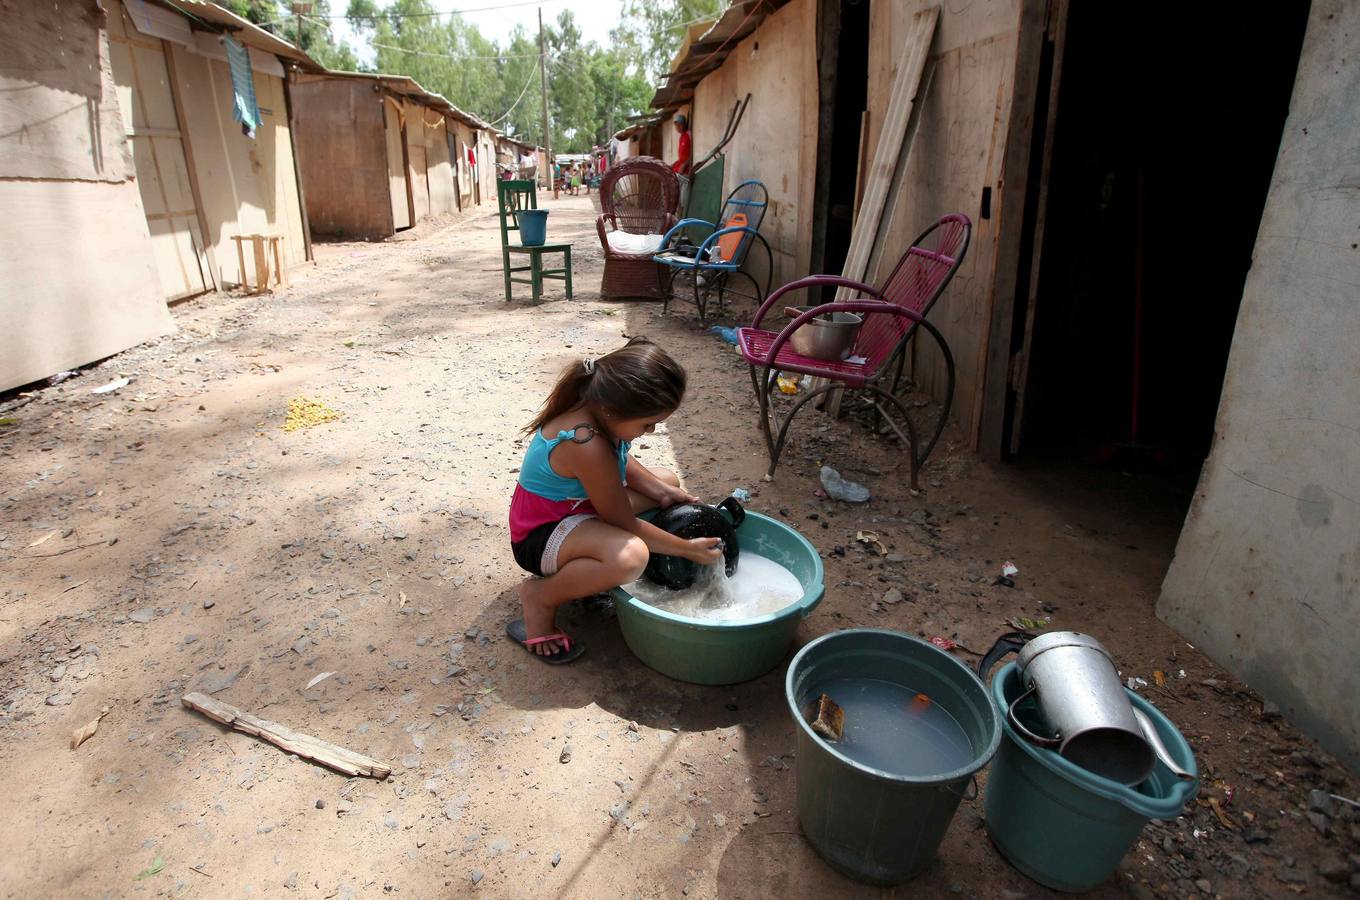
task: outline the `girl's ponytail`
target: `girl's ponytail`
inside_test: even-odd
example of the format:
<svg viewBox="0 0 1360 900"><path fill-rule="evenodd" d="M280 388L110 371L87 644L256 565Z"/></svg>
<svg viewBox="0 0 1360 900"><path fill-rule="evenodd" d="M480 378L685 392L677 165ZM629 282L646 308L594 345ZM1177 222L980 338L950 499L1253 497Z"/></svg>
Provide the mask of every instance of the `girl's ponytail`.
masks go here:
<svg viewBox="0 0 1360 900"><path fill-rule="evenodd" d="M685 392L687 377L683 368L663 350L643 336L631 338L625 346L598 359L586 358L570 363L561 373L552 391L539 412L525 428L524 433L531 435L546 424L569 410L585 405L593 405L609 411L623 419L639 418L671 412L679 406Z"/></svg>
<svg viewBox="0 0 1360 900"><path fill-rule="evenodd" d="M523 430L525 434L531 435L540 429L548 422L565 412L582 404L585 386L593 376L595 361L591 359L584 359L569 364L563 370L550 394L537 415Z"/></svg>

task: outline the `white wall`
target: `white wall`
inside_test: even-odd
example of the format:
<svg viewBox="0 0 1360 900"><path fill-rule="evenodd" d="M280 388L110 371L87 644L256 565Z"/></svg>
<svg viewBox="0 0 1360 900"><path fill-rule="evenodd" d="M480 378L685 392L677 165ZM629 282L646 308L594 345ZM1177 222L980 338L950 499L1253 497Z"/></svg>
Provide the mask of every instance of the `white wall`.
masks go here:
<svg viewBox="0 0 1360 900"><path fill-rule="evenodd" d="M1356 249L1360 216L1360 118L1353 98L1360 95L1360 6L1347 0L1314 0L1287 122L1238 317L1211 450L1158 605L1158 615L1265 696L1277 702L1289 718L1355 767L1360 763L1360 670L1355 655L1360 636L1360 256Z"/></svg>

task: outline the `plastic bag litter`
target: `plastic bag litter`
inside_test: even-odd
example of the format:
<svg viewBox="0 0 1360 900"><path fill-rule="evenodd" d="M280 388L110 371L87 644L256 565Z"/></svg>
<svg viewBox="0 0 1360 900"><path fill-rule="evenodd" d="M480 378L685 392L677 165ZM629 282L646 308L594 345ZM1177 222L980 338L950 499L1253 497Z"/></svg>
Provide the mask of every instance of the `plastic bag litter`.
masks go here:
<svg viewBox="0 0 1360 900"><path fill-rule="evenodd" d="M843 478L839 472L830 466L823 466L820 471L820 480L822 486L831 498L848 502L859 503L868 501L871 495L867 487Z"/></svg>

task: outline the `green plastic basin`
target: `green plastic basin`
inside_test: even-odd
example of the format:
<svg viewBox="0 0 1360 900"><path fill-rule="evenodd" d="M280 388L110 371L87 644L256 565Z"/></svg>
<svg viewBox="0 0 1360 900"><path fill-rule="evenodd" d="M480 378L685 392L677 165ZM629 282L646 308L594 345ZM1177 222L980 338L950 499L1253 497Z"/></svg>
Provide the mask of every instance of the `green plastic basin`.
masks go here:
<svg viewBox="0 0 1360 900"><path fill-rule="evenodd" d="M824 596L824 569L817 551L801 534L784 523L749 510L737 533L740 547L776 561L789 570L803 586L803 597L786 608L764 616L728 622L717 622L678 615L643 603L620 587L613 590L621 630L628 647L644 664L674 679L704 685L732 684L755 679L780 664L794 640L799 622L810 614Z"/></svg>
<svg viewBox="0 0 1360 900"><path fill-rule="evenodd" d="M1131 788L1083 769L1051 750L1039 747L1020 737L1002 715L1005 737L992 765L985 793L986 830L1001 854L1023 874L1044 885L1061 891L1080 892L1092 889L1110 877L1149 819L1175 819L1198 791L1198 781L1178 780L1160 760L1146 782ZM1164 744L1182 768L1197 774L1193 751L1175 726L1150 703L1130 690L1129 699L1153 721ZM1025 690L1018 668L1013 661L998 671L990 688L996 704L1003 710ZM1027 726L1036 719L1033 700L1017 705L1016 715Z"/></svg>

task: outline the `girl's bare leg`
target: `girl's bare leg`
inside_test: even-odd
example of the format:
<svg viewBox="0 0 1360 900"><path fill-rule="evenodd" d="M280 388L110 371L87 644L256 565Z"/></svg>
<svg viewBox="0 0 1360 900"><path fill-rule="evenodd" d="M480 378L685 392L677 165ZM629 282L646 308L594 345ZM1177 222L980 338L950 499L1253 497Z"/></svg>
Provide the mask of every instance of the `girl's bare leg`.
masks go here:
<svg viewBox="0 0 1360 900"><path fill-rule="evenodd" d="M586 597L638 579L646 566L650 554L640 538L597 519L581 522L568 536L558 551L558 572L545 578L527 578L519 587L527 637L531 638L556 632L555 611L558 606L577 598ZM627 492L634 514L657 507L656 501L630 489ZM650 468L651 472L664 482L676 487L680 484L678 476L665 468ZM541 655L551 655L559 651L560 642L552 641L536 645L532 648Z"/></svg>
<svg viewBox="0 0 1360 900"><path fill-rule="evenodd" d="M590 519L577 526L567 537L558 552L558 571L543 579L530 578L521 583L518 591L524 614L526 634L530 638L556 633L555 614L557 606L574 599L590 596L636 579L641 575L648 561L649 553L643 541L634 535L596 519ZM559 651L560 642L548 641L530 648L541 655L551 655Z"/></svg>

